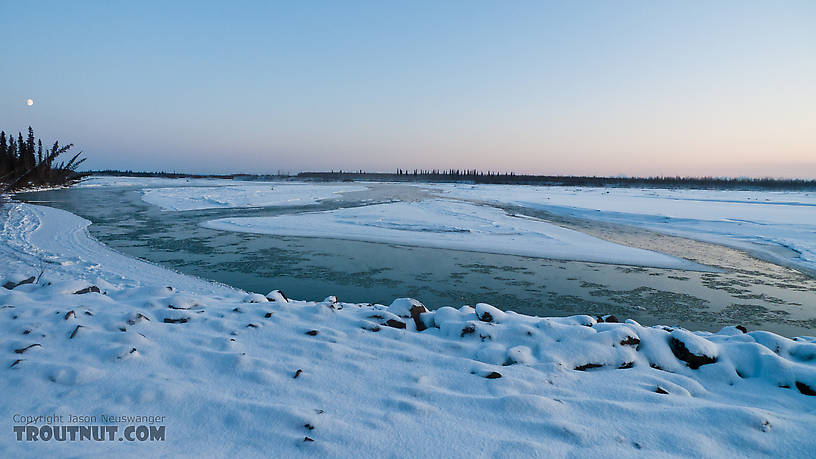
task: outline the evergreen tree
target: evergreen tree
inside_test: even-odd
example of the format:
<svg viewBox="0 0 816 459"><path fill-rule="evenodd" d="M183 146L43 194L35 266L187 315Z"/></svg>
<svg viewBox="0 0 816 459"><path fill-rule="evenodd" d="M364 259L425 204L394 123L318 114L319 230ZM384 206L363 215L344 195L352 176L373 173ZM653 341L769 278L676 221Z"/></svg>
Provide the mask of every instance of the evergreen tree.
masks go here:
<svg viewBox="0 0 816 459"><path fill-rule="evenodd" d="M0 131L0 193L22 189L28 186L47 186L73 184L84 175L76 172L77 168L84 162L84 158L80 158L82 152L75 155L66 163L61 163L59 167L53 168L54 160L72 148L72 144L60 147L59 143L55 142L52 150L44 150L41 139L35 139L33 128L29 127L27 138L23 138L22 133L18 133L17 140L12 136L6 136L5 131Z"/></svg>
<svg viewBox="0 0 816 459"><path fill-rule="evenodd" d="M11 162L9 158L6 136L4 131L0 131L0 175L4 175L8 173L11 168Z"/></svg>
<svg viewBox="0 0 816 459"><path fill-rule="evenodd" d="M9 136L9 140L8 155L10 159L10 170L16 170L18 161L17 146L14 139L13 135Z"/></svg>
<svg viewBox="0 0 816 459"><path fill-rule="evenodd" d="M21 133L18 132L17 144L18 169L24 171L28 169L26 166L26 145Z"/></svg>
<svg viewBox="0 0 816 459"><path fill-rule="evenodd" d="M35 140L33 132L33 128L29 127L27 139L25 141L25 166L26 170L31 170L36 166L35 147Z"/></svg>

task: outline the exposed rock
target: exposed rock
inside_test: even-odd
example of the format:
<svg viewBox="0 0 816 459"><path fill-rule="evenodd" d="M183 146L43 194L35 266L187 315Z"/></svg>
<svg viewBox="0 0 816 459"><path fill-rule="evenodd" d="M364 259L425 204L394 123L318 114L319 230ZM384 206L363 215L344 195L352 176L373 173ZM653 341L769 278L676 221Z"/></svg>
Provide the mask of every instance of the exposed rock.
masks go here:
<svg viewBox="0 0 816 459"><path fill-rule="evenodd" d="M68 312L67 312L64 317L64 320L68 320L72 318L75 318L75 312L76 311L72 310Z"/></svg>
<svg viewBox="0 0 816 459"><path fill-rule="evenodd" d="M739 330L743 333L748 333L748 332L747 328L741 325L736 325L735 328Z"/></svg>
<svg viewBox="0 0 816 459"><path fill-rule="evenodd" d="M302 373L303 371L302 369L298 369L295 373L293 377L293 379L297 379Z"/></svg>
<svg viewBox="0 0 816 459"><path fill-rule="evenodd" d="M640 341L638 337L627 336L624 340L620 341L620 345L629 346L635 346L639 345Z"/></svg>
<svg viewBox="0 0 816 459"><path fill-rule="evenodd" d="M474 310L478 319L484 322L494 322L499 323L503 321L506 317L506 313L495 307L489 304L485 303L479 303L475 305Z"/></svg>
<svg viewBox="0 0 816 459"><path fill-rule="evenodd" d="M502 377L503 376L499 373L494 371L484 376L485 378L490 379L497 379Z"/></svg>
<svg viewBox="0 0 816 459"><path fill-rule="evenodd" d="M10 290L15 288L21 285L34 283L37 279L33 276L30 277L25 279L19 282L17 282L9 281L3 284L3 287Z"/></svg>
<svg viewBox="0 0 816 459"><path fill-rule="evenodd" d="M289 300L284 293L280 290L275 289L277 290L273 290L266 295L267 300L282 303L288 303Z"/></svg>
<svg viewBox="0 0 816 459"><path fill-rule="evenodd" d="M32 344L23 348L17 349L16 348L14 352L18 354L22 354L28 350L34 347L41 347L41 345L37 343L33 343L35 344Z"/></svg>
<svg viewBox="0 0 816 459"><path fill-rule="evenodd" d="M76 327L71 334L69 338L69 339L73 339L77 334L80 328L85 328L81 325L77 325Z"/></svg>
<svg viewBox="0 0 816 459"><path fill-rule="evenodd" d="M428 312L427 308L423 305L415 305L410 308L410 316L414 321L418 332L424 331L427 327L421 318L421 314Z"/></svg>
<svg viewBox="0 0 816 459"><path fill-rule="evenodd" d="M634 362L632 361L628 362L625 362L618 366L618 369L629 369L634 367Z"/></svg>
<svg viewBox="0 0 816 459"><path fill-rule="evenodd" d="M670 394L666 390L659 386L657 386L655 390L656 393L661 394L667 395Z"/></svg>
<svg viewBox="0 0 816 459"><path fill-rule="evenodd" d="M574 369L578 371L585 371L589 369L602 367L605 366L601 364L589 363L585 363L587 364L580 365L575 367Z"/></svg>
<svg viewBox="0 0 816 459"><path fill-rule="evenodd" d="M716 357L705 355L697 355L690 352L684 343L675 337L671 337L670 342L670 347L673 353L678 359L687 362L690 369L696 369L703 365L714 363L717 361Z"/></svg>
<svg viewBox="0 0 816 459"><path fill-rule="evenodd" d="M596 316L597 322L600 323L620 323L619 319L614 315L605 315L603 316Z"/></svg>
<svg viewBox="0 0 816 459"><path fill-rule="evenodd" d="M305 333L305 334L311 336L315 336L319 334L318 330L311 330L306 332Z"/></svg>
<svg viewBox="0 0 816 459"><path fill-rule="evenodd" d="M135 318L130 319L126 322L130 325L135 325L138 321L145 320L150 321L150 319L146 316L141 313L137 313L135 317Z"/></svg>
<svg viewBox="0 0 816 459"><path fill-rule="evenodd" d="M463 328L461 332L460 337L465 337L463 336L467 335L475 333L475 326L472 324L470 324Z"/></svg>
<svg viewBox="0 0 816 459"><path fill-rule="evenodd" d="M180 318L164 318L163 321L165 323L172 324L187 323L190 319L186 317L182 317Z"/></svg>
<svg viewBox="0 0 816 459"><path fill-rule="evenodd" d="M389 327L400 329L405 329L407 324L403 322L398 320L393 319L389 319L386 323Z"/></svg>
<svg viewBox="0 0 816 459"><path fill-rule="evenodd" d="M79 294L97 293L101 293L101 291L97 286L93 285L74 292L74 294L81 295Z"/></svg>
<svg viewBox="0 0 816 459"><path fill-rule="evenodd" d="M388 311L398 316L407 318L408 317L412 317L412 309L419 306L425 310L421 312L426 312L429 310L419 301L412 298L396 298L388 308Z"/></svg>
<svg viewBox="0 0 816 459"><path fill-rule="evenodd" d="M797 381L796 380L795 385L799 392L805 395L812 396L816 396L816 390L808 385L804 383Z"/></svg>

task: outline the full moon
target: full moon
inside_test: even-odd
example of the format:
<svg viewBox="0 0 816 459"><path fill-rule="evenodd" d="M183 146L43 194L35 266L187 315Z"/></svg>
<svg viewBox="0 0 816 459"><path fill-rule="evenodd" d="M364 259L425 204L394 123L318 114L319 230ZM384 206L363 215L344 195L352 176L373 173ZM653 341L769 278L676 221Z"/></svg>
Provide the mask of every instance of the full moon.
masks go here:
<svg viewBox="0 0 816 459"><path fill-rule="evenodd" d="M26 102L26 103L28 106L32 106L34 103L35 102L31 99L27 99Z"/></svg>

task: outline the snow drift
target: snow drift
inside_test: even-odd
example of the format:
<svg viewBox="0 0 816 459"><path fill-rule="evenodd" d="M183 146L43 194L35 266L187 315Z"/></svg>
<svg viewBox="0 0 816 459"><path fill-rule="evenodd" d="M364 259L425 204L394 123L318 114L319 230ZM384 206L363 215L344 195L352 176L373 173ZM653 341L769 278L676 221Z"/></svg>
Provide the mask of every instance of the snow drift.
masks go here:
<svg viewBox="0 0 816 459"><path fill-rule="evenodd" d="M101 442L16 442L10 428L0 438L0 456L11 457L55 455L118 455L288 456L299 455L380 457L384 455L619 456L721 456L767 455L797 457L816 448L811 431L816 422L816 340L806 337L791 339L765 332L728 327L717 333L700 333L666 326L648 327L610 317L577 316L557 318L528 317L485 304L429 310L416 299L397 299L390 305L344 303L333 296L321 301L296 301L275 290L266 295L241 291L182 275L117 254L87 236L85 220L57 209L15 204L5 209L0 234L0 259L4 267L0 290L0 327L5 358L0 381L0 412L8 424L13 414L146 414L167 416L167 440L159 443Z"/></svg>

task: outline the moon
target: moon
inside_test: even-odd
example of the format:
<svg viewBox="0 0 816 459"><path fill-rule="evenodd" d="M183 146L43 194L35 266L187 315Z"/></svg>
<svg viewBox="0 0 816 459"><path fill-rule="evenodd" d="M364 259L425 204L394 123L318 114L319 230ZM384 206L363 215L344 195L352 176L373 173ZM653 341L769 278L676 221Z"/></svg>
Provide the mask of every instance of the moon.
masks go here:
<svg viewBox="0 0 816 459"><path fill-rule="evenodd" d="M30 98L26 100L26 105L28 106L32 106L34 103L34 101Z"/></svg>

